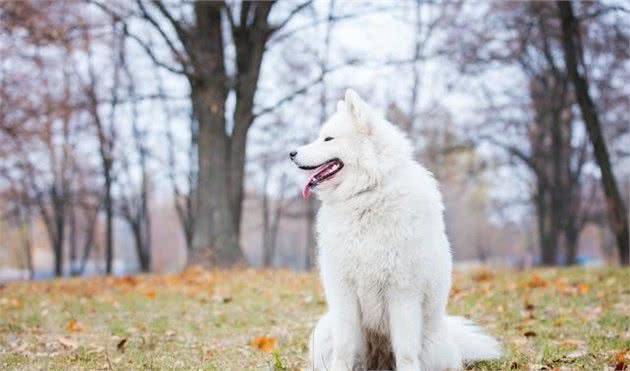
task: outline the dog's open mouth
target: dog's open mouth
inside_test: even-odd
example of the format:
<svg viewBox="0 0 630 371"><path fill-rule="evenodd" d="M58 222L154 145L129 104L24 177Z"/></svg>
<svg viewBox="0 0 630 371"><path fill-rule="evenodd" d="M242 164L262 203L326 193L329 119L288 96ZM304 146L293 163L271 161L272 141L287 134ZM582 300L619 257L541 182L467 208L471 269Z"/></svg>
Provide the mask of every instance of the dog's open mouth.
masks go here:
<svg viewBox="0 0 630 371"><path fill-rule="evenodd" d="M315 170L309 177L303 188L302 194L304 199L308 199L312 189L314 188L323 182L330 179L343 168L344 165L342 161L338 159L332 159L318 166L302 166L299 168L306 170Z"/></svg>

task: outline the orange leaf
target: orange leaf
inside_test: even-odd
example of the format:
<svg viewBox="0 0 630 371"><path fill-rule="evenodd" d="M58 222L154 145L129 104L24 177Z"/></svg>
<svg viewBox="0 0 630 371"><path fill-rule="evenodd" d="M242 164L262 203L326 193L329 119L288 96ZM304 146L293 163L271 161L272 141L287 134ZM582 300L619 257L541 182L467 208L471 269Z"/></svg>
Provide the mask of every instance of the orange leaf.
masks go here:
<svg viewBox="0 0 630 371"><path fill-rule="evenodd" d="M527 286L531 288L547 287L547 281L539 275L537 274L533 274L533 275L529 281L527 282Z"/></svg>
<svg viewBox="0 0 630 371"><path fill-rule="evenodd" d="M85 330L85 327L79 322L73 319L70 319L66 325L66 330L72 332L80 332Z"/></svg>
<svg viewBox="0 0 630 371"><path fill-rule="evenodd" d="M626 349L618 351L615 355L615 362L620 363L622 363L626 361L626 357L628 352L628 350Z"/></svg>
<svg viewBox="0 0 630 371"><path fill-rule="evenodd" d="M156 296L156 291L152 289L148 289L144 291L144 295L148 298L150 299L154 299Z"/></svg>
<svg viewBox="0 0 630 371"><path fill-rule="evenodd" d="M253 338L250 343L253 347L259 350L261 350L265 352L270 352L274 349L276 345L276 341L275 337L267 336L259 336L254 338Z"/></svg>
<svg viewBox="0 0 630 371"><path fill-rule="evenodd" d="M588 293L590 291L590 287L588 284L584 283L579 283L581 284L578 284L577 288L579 292L579 293L584 294Z"/></svg>
<svg viewBox="0 0 630 371"><path fill-rule="evenodd" d="M494 276L493 272L486 268L482 268L478 270L472 275L473 280L479 282L493 280Z"/></svg>

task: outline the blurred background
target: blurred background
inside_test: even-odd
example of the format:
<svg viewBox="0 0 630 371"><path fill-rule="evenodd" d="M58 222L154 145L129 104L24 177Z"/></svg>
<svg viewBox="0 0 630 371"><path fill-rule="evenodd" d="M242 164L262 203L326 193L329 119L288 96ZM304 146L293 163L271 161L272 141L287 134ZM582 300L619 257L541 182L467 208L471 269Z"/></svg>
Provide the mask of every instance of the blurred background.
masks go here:
<svg viewBox="0 0 630 371"><path fill-rule="evenodd" d="M624 1L570 2L337 1L333 0L260 2L125 1L109 0L67 1L0 1L0 280L76 275L177 271L189 264L209 266L250 265L308 270L315 265L314 221L319 202L300 198L300 185L307 176L288 161L288 150L315 138L320 124L331 114L346 88L353 88L408 133L416 148L417 159L437 176L445 199L447 227L456 261L462 264L491 264L511 266L628 264L628 208L630 195L630 8Z"/></svg>

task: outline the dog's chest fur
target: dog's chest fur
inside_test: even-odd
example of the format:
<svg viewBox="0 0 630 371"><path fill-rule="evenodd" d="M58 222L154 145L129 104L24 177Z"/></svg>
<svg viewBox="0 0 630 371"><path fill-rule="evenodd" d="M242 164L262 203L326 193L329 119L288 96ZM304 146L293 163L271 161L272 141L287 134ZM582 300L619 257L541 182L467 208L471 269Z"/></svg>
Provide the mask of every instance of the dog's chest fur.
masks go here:
<svg viewBox="0 0 630 371"><path fill-rule="evenodd" d="M411 264L414 254L409 249L413 234L408 228L408 223L403 223L400 219L400 210L392 211L392 205L380 205L380 207L369 208L356 212L342 213L332 210L321 210L326 214L325 223L320 223L320 231L326 231L320 235L322 246L326 246L322 252L330 262L330 269L335 269L336 276L345 281L356 293L360 308L362 325L368 330L383 334L387 333L387 296L391 289L406 285L414 273Z"/></svg>

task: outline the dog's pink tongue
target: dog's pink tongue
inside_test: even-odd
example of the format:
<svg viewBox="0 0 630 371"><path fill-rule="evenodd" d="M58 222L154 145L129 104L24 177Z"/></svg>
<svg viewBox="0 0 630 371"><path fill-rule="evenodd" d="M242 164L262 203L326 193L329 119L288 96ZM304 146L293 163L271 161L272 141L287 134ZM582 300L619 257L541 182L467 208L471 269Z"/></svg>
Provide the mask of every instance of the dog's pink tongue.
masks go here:
<svg viewBox="0 0 630 371"><path fill-rule="evenodd" d="M302 195L305 200L307 200L309 197L311 192L311 188L309 184L309 182L307 182L304 186L302 191Z"/></svg>
<svg viewBox="0 0 630 371"><path fill-rule="evenodd" d="M303 197L306 201L308 199L311 193L311 188L310 184L326 165L327 164L325 164L314 170L314 171L308 178L305 183L303 187L302 194Z"/></svg>
<svg viewBox="0 0 630 371"><path fill-rule="evenodd" d="M306 181L306 182L303 187L302 194L303 197L306 201L309 197L311 192L311 187L310 185L313 180L317 174L319 169L317 169L314 173L310 175Z"/></svg>

